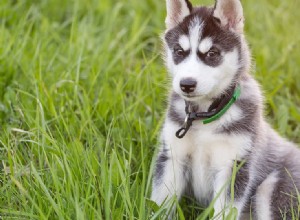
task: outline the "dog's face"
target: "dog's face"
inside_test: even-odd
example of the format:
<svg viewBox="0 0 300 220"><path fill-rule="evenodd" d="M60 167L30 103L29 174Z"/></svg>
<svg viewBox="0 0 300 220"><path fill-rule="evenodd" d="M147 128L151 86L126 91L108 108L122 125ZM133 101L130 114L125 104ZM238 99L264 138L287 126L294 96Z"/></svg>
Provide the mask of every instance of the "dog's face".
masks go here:
<svg viewBox="0 0 300 220"><path fill-rule="evenodd" d="M167 15L166 22L167 30L165 34L166 63L169 70L173 77L173 90L186 100L194 101L217 96L224 91L231 85L232 85L237 77L242 64L241 45L241 38L243 30L243 15L241 3L237 0L218 0L214 8L201 7L193 8L191 4L188 0L167 0Z"/></svg>

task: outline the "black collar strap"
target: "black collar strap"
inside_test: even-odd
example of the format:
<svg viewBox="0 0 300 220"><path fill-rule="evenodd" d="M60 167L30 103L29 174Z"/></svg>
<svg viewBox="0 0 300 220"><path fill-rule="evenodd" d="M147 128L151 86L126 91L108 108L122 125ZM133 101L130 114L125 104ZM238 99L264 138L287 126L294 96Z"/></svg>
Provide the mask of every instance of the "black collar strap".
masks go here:
<svg viewBox="0 0 300 220"><path fill-rule="evenodd" d="M235 86L231 88L230 88L228 92L217 99L212 103L207 112L201 112L197 113L192 111L192 108L190 103L186 102L186 107L185 109L186 113L186 117L183 125L176 133L176 137L179 138L183 138L188 131L191 126L192 126L192 122L195 120L202 120L203 124L207 124L220 118L231 106L238 98L240 95L240 86Z"/></svg>

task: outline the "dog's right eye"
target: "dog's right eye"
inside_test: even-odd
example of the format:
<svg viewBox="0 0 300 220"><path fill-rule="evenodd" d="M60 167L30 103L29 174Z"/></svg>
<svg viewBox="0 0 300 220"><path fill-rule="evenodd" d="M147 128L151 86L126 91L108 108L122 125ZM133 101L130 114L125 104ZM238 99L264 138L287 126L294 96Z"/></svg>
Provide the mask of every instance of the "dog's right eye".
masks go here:
<svg viewBox="0 0 300 220"><path fill-rule="evenodd" d="M181 57L185 55L185 51L181 48L174 48L173 52L175 53L173 54L177 54L176 55Z"/></svg>
<svg viewBox="0 0 300 220"><path fill-rule="evenodd" d="M189 55L190 51L191 50L184 50L181 46L177 45L175 45L172 50L172 54L173 58L175 64L179 64L181 62Z"/></svg>

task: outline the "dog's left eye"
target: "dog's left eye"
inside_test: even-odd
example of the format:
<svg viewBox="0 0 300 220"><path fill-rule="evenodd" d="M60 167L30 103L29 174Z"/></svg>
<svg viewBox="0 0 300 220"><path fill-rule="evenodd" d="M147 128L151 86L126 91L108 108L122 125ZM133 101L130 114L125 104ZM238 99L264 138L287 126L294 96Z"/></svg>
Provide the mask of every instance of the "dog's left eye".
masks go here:
<svg viewBox="0 0 300 220"><path fill-rule="evenodd" d="M206 54L206 57L212 58L216 57L220 55L220 53L217 49L213 48L214 49L210 49Z"/></svg>

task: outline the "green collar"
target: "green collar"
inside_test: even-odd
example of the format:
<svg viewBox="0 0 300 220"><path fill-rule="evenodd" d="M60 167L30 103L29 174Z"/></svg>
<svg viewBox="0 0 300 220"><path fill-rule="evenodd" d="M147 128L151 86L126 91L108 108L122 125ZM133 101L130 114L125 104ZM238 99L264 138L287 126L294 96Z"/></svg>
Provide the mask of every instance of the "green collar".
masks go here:
<svg viewBox="0 0 300 220"><path fill-rule="evenodd" d="M227 112L227 111L232 105L239 97L241 93L241 89L239 85L235 87L234 92L232 88L231 90L231 99L229 95L229 97L224 97L220 100L216 100L210 107L208 111L209 112L202 112L198 113L190 111L190 106L187 102L186 105L186 117L183 125L176 133L176 137L181 138L183 138L189 129L192 125L193 120L202 120L202 124L207 124L212 122L218 119Z"/></svg>
<svg viewBox="0 0 300 220"><path fill-rule="evenodd" d="M239 97L241 93L241 89L240 86L237 86L232 97L228 103L217 113L211 117L208 118L203 120L203 124L207 124L214 121L218 119L227 112L227 111L232 105Z"/></svg>

